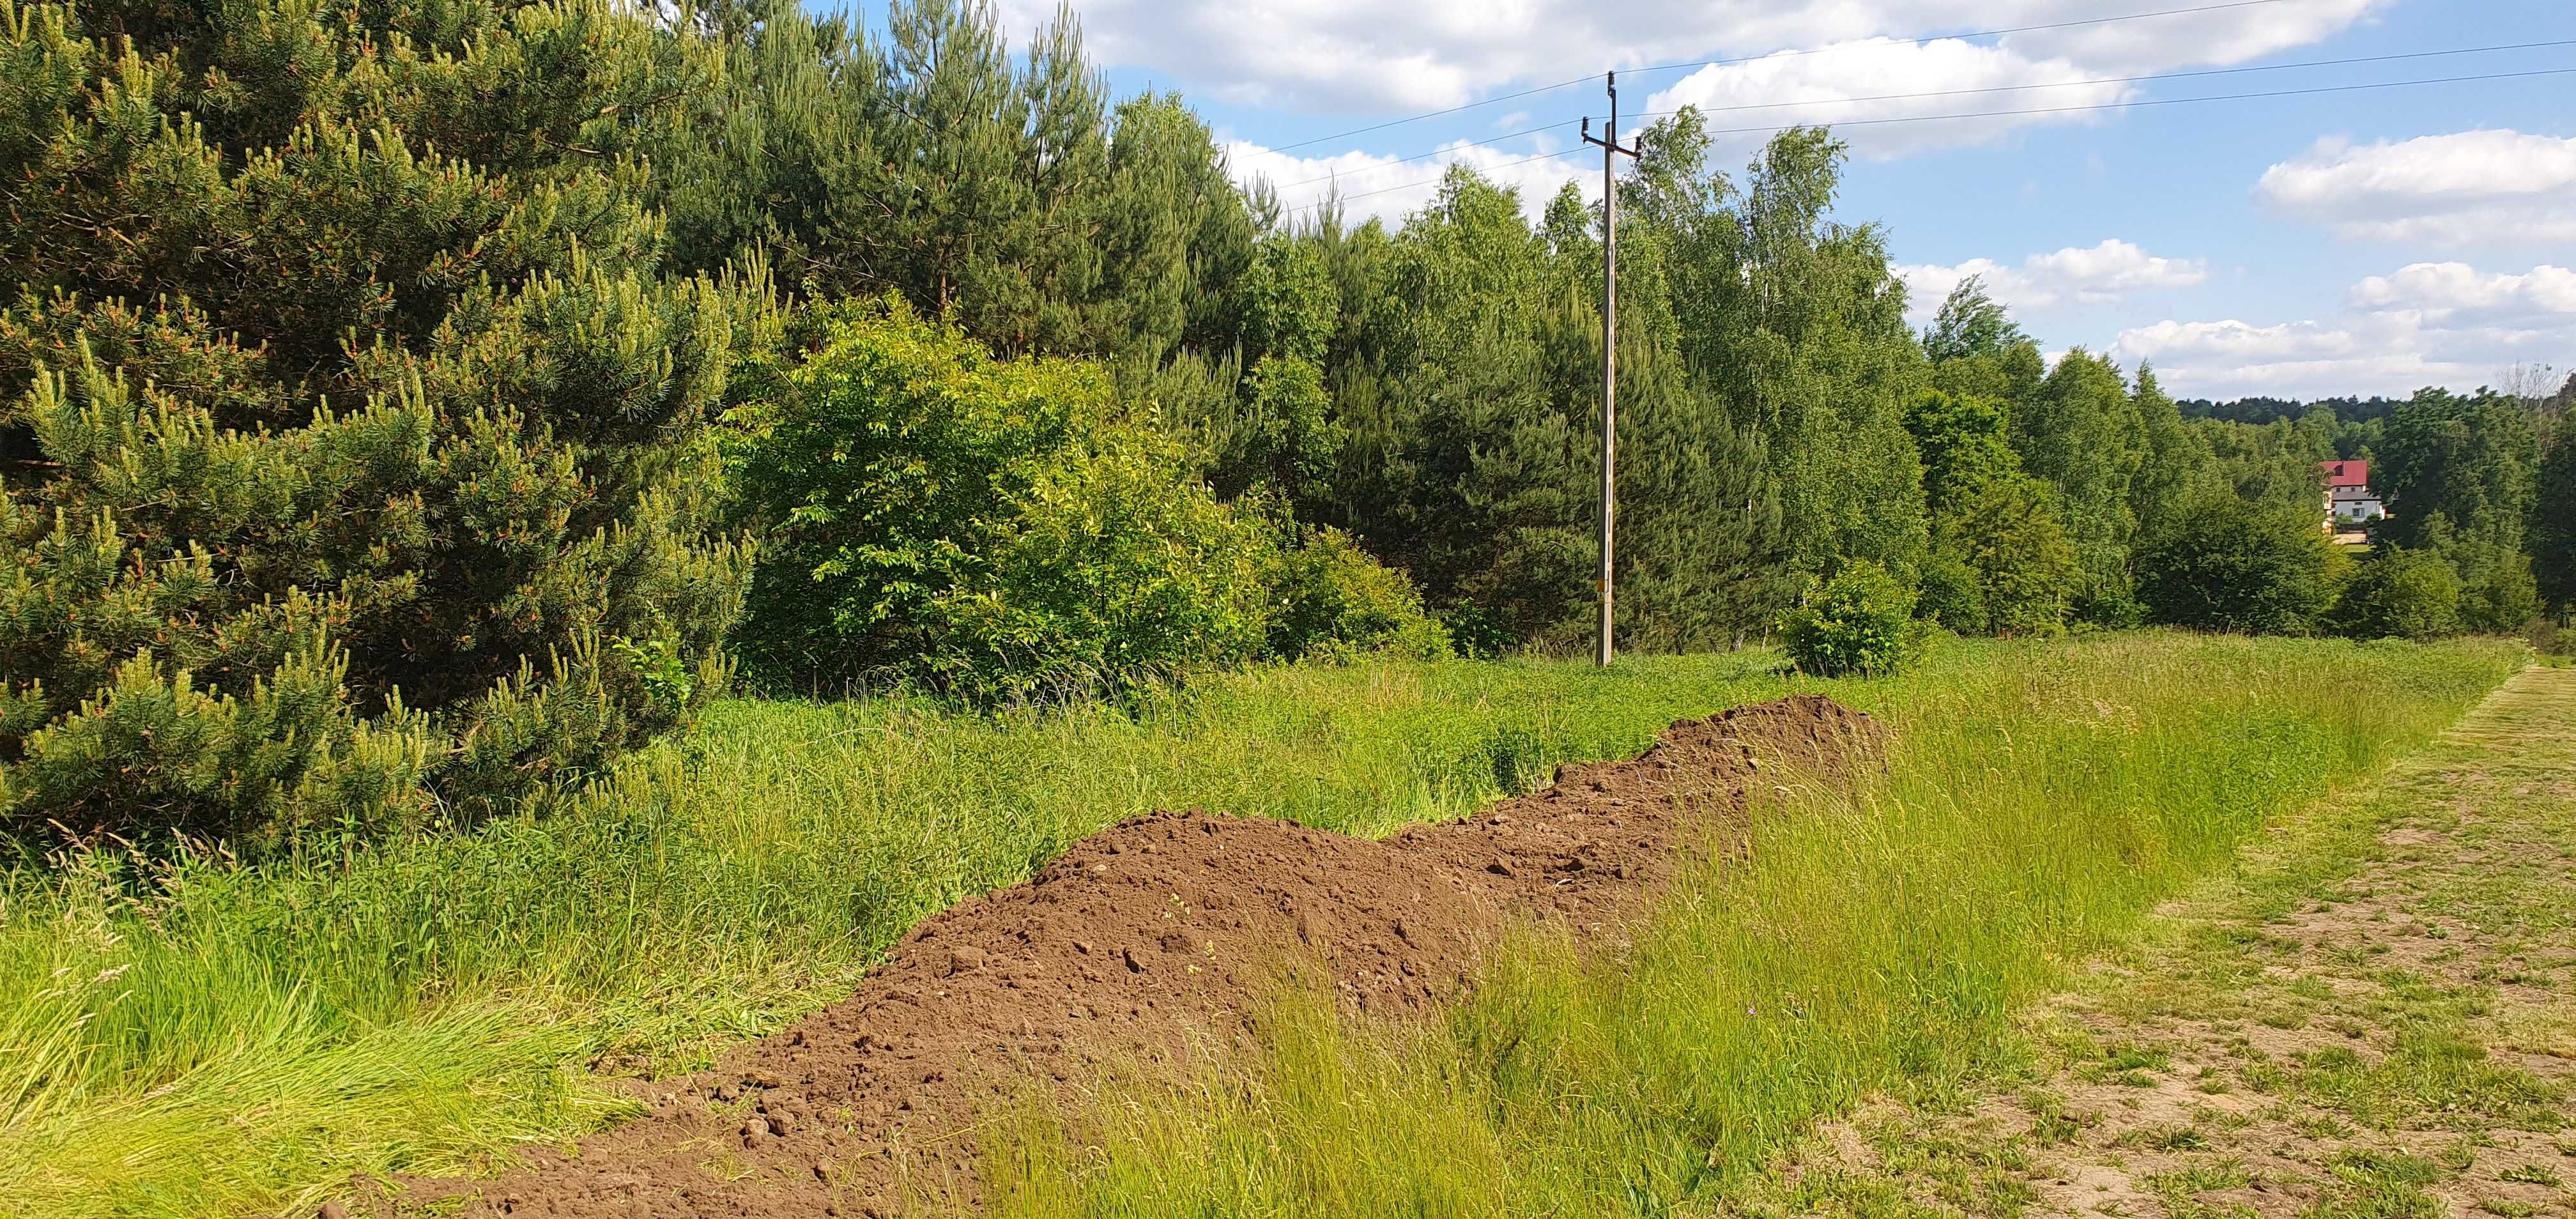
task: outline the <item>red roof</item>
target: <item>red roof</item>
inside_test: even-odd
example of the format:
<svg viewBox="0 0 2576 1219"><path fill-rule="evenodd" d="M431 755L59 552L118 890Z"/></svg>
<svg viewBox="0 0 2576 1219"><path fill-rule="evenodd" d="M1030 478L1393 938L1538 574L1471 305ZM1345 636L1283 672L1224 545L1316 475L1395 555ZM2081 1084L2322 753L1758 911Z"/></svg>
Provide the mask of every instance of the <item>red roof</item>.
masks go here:
<svg viewBox="0 0 2576 1219"><path fill-rule="evenodd" d="M2319 463L2328 488L2361 488L2368 486L2368 462L2361 460L2339 460Z"/></svg>

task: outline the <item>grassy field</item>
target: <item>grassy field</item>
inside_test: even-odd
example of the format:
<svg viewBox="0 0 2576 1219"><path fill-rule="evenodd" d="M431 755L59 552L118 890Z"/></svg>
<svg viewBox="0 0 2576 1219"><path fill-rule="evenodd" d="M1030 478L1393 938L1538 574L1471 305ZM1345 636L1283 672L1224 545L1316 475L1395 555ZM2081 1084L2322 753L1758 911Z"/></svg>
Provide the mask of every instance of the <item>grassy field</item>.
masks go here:
<svg viewBox="0 0 2576 1219"><path fill-rule="evenodd" d="M458 835L247 868L212 860L170 869L94 853L63 869L19 868L0 883L0 1214L35 1216L224 1215L305 1208L360 1173L451 1170L527 1139L561 1139L615 1117L620 1105L585 1072L668 1070L838 996L877 952L921 917L971 893L1014 882L1084 834L1155 807L1209 806L1367 834L1463 812L1500 792L1542 783L1556 761L1633 753L1670 720L1781 692L1775 655L1634 660L1607 674L1549 662L1289 669L1215 680L1135 715L1103 710L972 719L904 703L726 702L690 738L642 755L571 809Z"/></svg>
<svg viewBox="0 0 2576 1219"><path fill-rule="evenodd" d="M212 858L174 866L99 852L8 874L0 903L0 1213L30 1216L249 1214L299 1209L369 1173L453 1170L530 1139L558 1140L615 1118L621 1107L588 1073L669 1070L842 994L875 953L923 914L1027 871L1100 825L1157 807L1204 806L1374 834L1540 783L1558 761L1633 753L1668 721L1783 692L1774 655L1629 660L1610 673L1540 661L1282 670L1211 681L1133 715L1099 710L977 719L910 704L725 703L687 738L641 755L568 809L450 836L249 866ZM1034 1213L1206 1200L1248 1213L1516 1210L1537 1197L1682 1199L1728 1177L1805 1118L1895 1076L1971 1064L2005 1010L2048 975L2054 954L2126 928L2143 904L2217 862L2263 818L2423 739L2504 674L2519 655L2503 647L2215 641L2148 635L2039 645L1955 644L1900 681L1804 684L1895 720L1907 736L1894 784L1864 805L1804 806L1766 822L1755 868L1710 867L1632 959L1607 968L1533 942L1440 1037L1382 1043L1291 1002L1255 1084L1194 1095L1188 1119L1121 1125L1100 1162L1049 1159L1044 1136L1010 1176Z"/></svg>
<svg viewBox="0 0 2576 1219"><path fill-rule="evenodd" d="M1833 1214L1865 1219L1932 1214L2160 1213L2179 1219L2421 1219L2576 1215L2576 840L2576 672L2562 667L2519 673L2436 743L2346 798L2317 806L2251 851L2247 867L2216 877L2160 910L2140 937L2104 954L2026 1021L2042 1051L2027 1068L1940 1104L1876 1105L1807 1139L1775 1168L1743 1209L1752 1215Z"/></svg>
<svg viewBox="0 0 2576 1219"><path fill-rule="evenodd" d="M1890 774L1856 792L1791 788L1758 814L1749 852L1695 868L1626 951L1586 959L1540 934L1501 955L1478 995L1429 1028L1346 1021L1318 995L1287 994L1271 1014L1261 1052L1185 1084L1113 1082L1074 1129L1033 1105L988 1158L985 1187L995 1213L1017 1216L1646 1216L1734 1209L1801 1133L1875 1095L1937 1097L2022 1066L2034 1047L2015 1035L2014 1014L2065 980L2065 963L2132 936L2154 904L2227 865L2264 827L2417 746L2503 677L2519 657L2492 645L2449 648L2135 637L1965 656L1940 672L1843 695L1884 715L1896 731Z"/></svg>

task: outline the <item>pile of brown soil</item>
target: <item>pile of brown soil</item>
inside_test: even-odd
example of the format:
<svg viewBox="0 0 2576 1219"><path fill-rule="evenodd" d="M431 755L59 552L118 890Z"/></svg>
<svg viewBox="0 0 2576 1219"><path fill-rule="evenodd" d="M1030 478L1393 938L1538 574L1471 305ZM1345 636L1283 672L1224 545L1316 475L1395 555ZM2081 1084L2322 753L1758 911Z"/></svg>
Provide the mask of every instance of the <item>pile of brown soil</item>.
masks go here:
<svg viewBox="0 0 2576 1219"><path fill-rule="evenodd" d="M494 1182L415 1181L406 1202L465 1197L469 1216L859 1216L894 1213L906 1187L972 1193L975 1113L1020 1080L1077 1080L1102 1060L1150 1060L1237 1035L1282 960L1304 959L1328 969L1346 1004L1367 1013L1436 1006L1469 985L1479 953L1515 922L1561 918L1583 935L1614 926L1669 875L1680 848L1700 840L1731 841L1742 830L1745 788L1791 774L1839 777L1879 756L1878 730L1867 717L1810 694L1676 724L1635 760L1562 767L1550 789L1497 803L1469 821L1420 826L1374 842L1260 818L1157 812L1093 835L1026 883L968 900L920 924L851 997L728 1055L717 1069L658 1085L653 1113L589 1139L576 1154L543 1153Z"/></svg>

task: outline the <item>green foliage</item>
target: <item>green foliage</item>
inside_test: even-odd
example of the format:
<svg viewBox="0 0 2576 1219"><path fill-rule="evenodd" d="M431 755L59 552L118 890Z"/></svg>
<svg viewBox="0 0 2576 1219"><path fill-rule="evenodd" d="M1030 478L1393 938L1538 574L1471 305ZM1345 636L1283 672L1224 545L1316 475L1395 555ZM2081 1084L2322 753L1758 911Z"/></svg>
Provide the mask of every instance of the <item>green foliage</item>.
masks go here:
<svg viewBox="0 0 2576 1219"><path fill-rule="evenodd" d="M1961 358L2002 356L2007 350L2030 342L2028 337L2010 317L2007 310L1987 293L1981 276L1971 275L1958 282L1946 298L1920 340L1927 356L1937 364Z"/></svg>
<svg viewBox="0 0 2576 1219"><path fill-rule="evenodd" d="M1980 574L1953 550L1935 543L1918 572L1917 615L1961 635L1990 634L1990 621Z"/></svg>
<svg viewBox="0 0 2576 1219"><path fill-rule="evenodd" d="M1882 676L1897 673L1911 661L1921 645L1920 631L1914 620L1916 592L1877 564L1859 560L1810 590L1804 604L1782 613L1778 629L1791 660L1804 672L1829 677L1851 674Z"/></svg>
<svg viewBox="0 0 2576 1219"><path fill-rule="evenodd" d="M2187 512L2224 489L2212 445L2206 435L2187 424L2173 399L2163 391L2152 370L2142 365L2135 376L2131 400L2145 440L2145 454L2131 482L2131 514L2140 533L2153 533L2181 513Z"/></svg>
<svg viewBox="0 0 2576 1219"><path fill-rule="evenodd" d="M2317 628L2336 600L2339 556L2311 512L2248 502L2224 493L2211 495L2189 508L2176 511L2142 539L2137 554L2138 594L2152 620L2196 629L2271 634L2305 634Z"/></svg>
<svg viewBox="0 0 2576 1219"><path fill-rule="evenodd" d="M1401 574L1376 562L1343 533L1328 527L1307 527L1296 544L1283 550L1273 582L1274 609L1268 632L1268 653L1283 659L1322 659L1346 661L1372 651L1421 660L1448 655L1452 646L1446 629L1425 614L1418 592Z"/></svg>
<svg viewBox="0 0 2576 1219"><path fill-rule="evenodd" d="M1339 284L1345 314L1329 346L1332 425L1342 449L1330 487L1305 479L1296 485L1299 514L1336 524L1413 575L1467 648L1571 649L1592 632L1596 560L1600 333L1597 267L1565 207L1551 209L1557 230L1533 230L1513 193L1461 171L1392 239L1373 225L1346 232L1330 221L1288 237ZM1653 233L1639 229L1634 257L1623 257L1619 385L1621 447L1618 635L1627 649L1672 650L1729 646L1762 629L1784 598L1780 491L1766 451L1690 373L1679 354Z"/></svg>
<svg viewBox="0 0 2576 1219"><path fill-rule="evenodd" d="M1905 423L1924 456L1926 491L1933 509L1932 548L1921 574L1924 616L1962 633L2014 636L2049 635L2063 630L2073 590L2081 574L2057 495L2046 485L2022 473L2019 455L2010 445L2010 410L1996 400L1927 388L1910 402Z"/></svg>
<svg viewBox="0 0 2576 1219"><path fill-rule="evenodd" d="M2533 497L2530 548L2538 594L2552 611L2564 618L2571 605L2576 605L2576 424L2563 414L2557 421L2551 444L2537 472Z"/></svg>
<svg viewBox="0 0 2576 1219"><path fill-rule="evenodd" d="M951 323L921 319L899 296L879 305L838 309L825 325L821 349L793 373L778 396L740 413L734 485L770 539L738 641L754 670L770 684L800 689L903 682L985 704L1137 687L1271 655L1348 654L1385 647L1423 656L1440 651L1442 640L1401 575L1379 567L1336 532L1307 530L1217 502L1168 435L1116 407L1107 374L1095 364L1045 357L999 359Z"/></svg>
<svg viewBox="0 0 2576 1219"><path fill-rule="evenodd" d="M2062 521L2062 510L2050 488L2029 477L2011 476L1992 479L1935 522L1934 553L1956 564L1975 582L1975 603L1982 611L1980 631L2005 636L2046 636L2063 631L2082 572L2075 548ZM1943 618L1945 624L1962 631L1968 629Z"/></svg>
<svg viewBox="0 0 2576 1219"><path fill-rule="evenodd" d="M1899 572L1913 569L1929 539L1920 465L1904 426L1904 408L1923 371L1922 354L1904 321L1905 291L1890 267L1883 230L1829 220L1848 148L1821 128L1799 128L1776 135L1736 184L1703 168L1709 141L1699 113L1687 110L1642 134L1635 189L1641 227L1662 233L1681 349L1693 373L1724 403L1739 430L1762 438L1780 482L1784 538L1798 567L1826 571L1845 558L1869 559Z"/></svg>
<svg viewBox="0 0 2576 1219"><path fill-rule="evenodd" d="M2460 541L2438 547L2436 553L2449 562L2461 577L2460 617L2462 629L2472 633L2506 635L2522 633L2539 613L2541 604L2530 556L2492 542Z"/></svg>
<svg viewBox="0 0 2576 1219"><path fill-rule="evenodd" d="M745 415L735 481L771 538L739 640L756 672L771 683L800 686L874 680L914 682L979 701L1130 687L1200 666L1236 664L1257 655L1264 641L1263 530L1226 509L1190 477L1176 444L1114 409L1106 376L1096 367L1053 358L998 360L951 323L923 321L898 297L883 306L845 309L829 323L821 350L795 371L785 393Z"/></svg>
<svg viewBox="0 0 2576 1219"><path fill-rule="evenodd" d="M1204 123L1169 95L1144 94L1113 105L1071 19L1047 22L1017 56L995 7L972 0L909 0L888 7L881 38L844 18L817 18L791 0L731 0L695 12L723 59L723 71L676 101L686 120L658 134L650 192L669 217L674 248L686 266L712 267L747 254L767 258L817 300L899 293L926 315L947 316L973 337L1004 353L1080 354L1157 364L1183 345L1212 343L1225 329L1227 286L1249 262L1255 224Z"/></svg>
<svg viewBox="0 0 2576 1219"><path fill-rule="evenodd" d="M2331 625L2340 633L2357 638L2435 639L2460 633L2461 582L2451 565L2433 553L2408 550L2390 545L2362 563L2345 584L2332 613Z"/></svg>
<svg viewBox="0 0 2576 1219"><path fill-rule="evenodd" d="M2014 445L2027 471L2053 485L2059 493L2082 573L2073 608L2080 617L2096 623L2119 624L2134 620L2136 611L2125 567L2137 524L2131 503L2133 482L2146 457L2146 437L2139 402L2132 398L2116 365L2079 349L2061 358L2034 395L2013 410Z"/></svg>
<svg viewBox="0 0 2576 1219"><path fill-rule="evenodd" d="M2539 457L2529 418L2519 401L2487 390L2468 397L2429 387L2398 407L2387 422L2373 471L2374 487L2384 495L2391 518L2384 530L2386 537L2406 546L2438 545L2445 526L2458 538L2519 549L2531 502L2532 478Z"/></svg>
<svg viewBox="0 0 2576 1219"><path fill-rule="evenodd" d="M1954 395L1935 388L1919 392L1907 405L1904 422L1920 453L1927 501L1935 516L1952 510L1981 491L1989 482L2021 474L2020 460L2010 441L2010 411L2004 403L1990 398Z"/></svg>
<svg viewBox="0 0 2576 1219"><path fill-rule="evenodd" d="M622 9L593 4L381 10L260 2L154 14L9 1L0 11L0 95L12 99L0 153L12 221L0 235L0 781L0 817L12 826L277 837L323 826L372 830L424 822L435 809L475 818L582 775L688 715L725 677L719 642L737 607L750 556L715 528L707 424L724 408L736 363L769 340L759 275L674 273L661 220L636 200L640 154L717 65Z"/></svg>

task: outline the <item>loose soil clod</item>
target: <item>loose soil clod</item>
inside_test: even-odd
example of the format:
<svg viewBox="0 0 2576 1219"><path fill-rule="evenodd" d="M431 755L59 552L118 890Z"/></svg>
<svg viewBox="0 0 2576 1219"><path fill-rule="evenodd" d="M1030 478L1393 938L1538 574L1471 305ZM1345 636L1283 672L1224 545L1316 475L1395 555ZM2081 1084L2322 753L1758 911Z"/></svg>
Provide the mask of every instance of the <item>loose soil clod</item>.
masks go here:
<svg viewBox="0 0 2576 1219"><path fill-rule="evenodd" d="M1677 850L1706 833L1726 842L1741 832L1748 781L1777 782L1788 772L1839 779L1879 757L1879 730L1868 717L1807 694L1677 723L1635 760L1561 767L1553 786L1459 822L1415 827L1376 842L1267 819L1157 812L1089 837L1026 883L965 901L919 925L851 997L730 1055L714 1070L661 1086L675 1095L649 1115L589 1139L574 1156L543 1152L495 1182L414 1181L407 1202L468 1196L468 1216L859 1216L895 1213L899 1175L971 1192L976 1149L966 1128L976 1112L1019 1078L1073 1079L1103 1059L1176 1055L1194 1043L1233 1036L1280 964L1299 957L1328 968L1346 1005L1368 1013L1397 1013L1437 1005L1467 987L1480 952L1515 921L1562 918L1581 934L1615 924L1668 877Z"/></svg>

